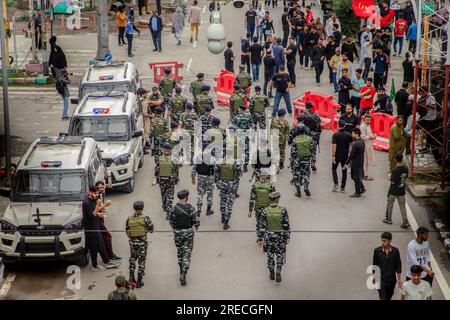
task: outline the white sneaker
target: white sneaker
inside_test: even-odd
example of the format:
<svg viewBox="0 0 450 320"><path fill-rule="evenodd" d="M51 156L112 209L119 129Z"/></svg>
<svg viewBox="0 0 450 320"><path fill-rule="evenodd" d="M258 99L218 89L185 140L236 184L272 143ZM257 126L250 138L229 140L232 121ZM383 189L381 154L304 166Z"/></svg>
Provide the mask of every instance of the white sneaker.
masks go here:
<svg viewBox="0 0 450 320"><path fill-rule="evenodd" d="M102 271L106 270L106 268L102 266L98 266L96 267L92 267L91 270L94 271Z"/></svg>
<svg viewBox="0 0 450 320"><path fill-rule="evenodd" d="M105 268L108 269L117 268L120 264L121 263L115 262L110 261L109 263L105 265Z"/></svg>

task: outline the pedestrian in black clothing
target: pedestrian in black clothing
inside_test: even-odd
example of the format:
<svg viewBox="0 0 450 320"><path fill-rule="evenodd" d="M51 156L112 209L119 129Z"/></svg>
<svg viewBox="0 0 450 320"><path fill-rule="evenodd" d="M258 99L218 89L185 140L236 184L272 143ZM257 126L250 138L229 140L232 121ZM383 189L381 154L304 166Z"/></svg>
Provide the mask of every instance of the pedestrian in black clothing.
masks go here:
<svg viewBox="0 0 450 320"><path fill-rule="evenodd" d="M288 72L290 76L292 86L295 86L296 82L296 78L295 69L296 61L297 47L295 41L296 40L292 37L290 38L289 39L289 45L286 49L286 54L287 66Z"/></svg>
<svg viewBox="0 0 450 320"><path fill-rule="evenodd" d="M333 69L330 65L329 62L336 52L336 49L338 46L334 40L334 38L330 36L331 37L328 37L327 45L325 47L325 53L326 61L328 66L329 72L329 78L330 84L333 84Z"/></svg>
<svg viewBox="0 0 450 320"><path fill-rule="evenodd" d="M341 192L345 192L346 183L347 179L347 170L345 165L348 158L350 146L352 142L352 135L345 131L345 124L342 120L338 122L339 129L332 137L332 173L334 185L332 191L337 192L339 188L339 184L337 172L337 167L341 164L342 173L341 188Z"/></svg>
<svg viewBox="0 0 450 320"><path fill-rule="evenodd" d="M347 35L346 40L342 45L341 50L341 54L345 54L347 55L349 60L353 63L354 59L353 53L354 54L355 54L357 58L359 58L358 51L355 43L353 42L351 37Z"/></svg>
<svg viewBox="0 0 450 320"><path fill-rule="evenodd" d="M227 43L227 48L224 52L225 64L225 70L229 71L234 73L234 63L235 57L233 52L231 48L232 48L233 43L230 41L228 42Z"/></svg>
<svg viewBox="0 0 450 320"><path fill-rule="evenodd" d="M250 49L251 43L250 45L251 37L251 33L249 32L246 33L246 38L244 39L241 38L241 65L246 65L247 67L247 73L251 74L250 59Z"/></svg>
<svg viewBox="0 0 450 320"><path fill-rule="evenodd" d="M402 11L404 19L405 20L407 21L409 27L413 21L414 19L414 10L412 6L410 1L407 1L406 4L406 6Z"/></svg>
<svg viewBox="0 0 450 320"><path fill-rule="evenodd" d="M338 46L340 46L342 39L342 34L339 30L339 25L337 24L333 24L332 31L333 29L333 38L334 38L337 45Z"/></svg>
<svg viewBox="0 0 450 320"><path fill-rule="evenodd" d="M401 115L405 118L403 119L408 119L409 114L407 114L407 106L409 97L409 93L407 91L408 86L408 82L403 82L402 87L396 94L394 100L397 106L397 115Z"/></svg>
<svg viewBox="0 0 450 320"><path fill-rule="evenodd" d="M288 7L284 7L284 11L282 15L282 22L283 36L282 45L285 49L286 48L288 40L290 28L289 26L288 9L289 11Z"/></svg>
<svg viewBox="0 0 450 320"><path fill-rule="evenodd" d="M307 44L307 39L308 27L309 26L305 25L302 30L298 31L297 36L300 41L298 42L299 48L299 59L300 65L306 69L309 67L309 58L307 52L308 45Z"/></svg>
<svg viewBox="0 0 450 320"><path fill-rule="evenodd" d="M264 50L262 46L259 43L258 38L256 35L253 39L253 43L250 47L250 60L252 68L252 76L253 82L258 81L259 81L259 69L262 62L262 54Z"/></svg>
<svg viewBox="0 0 450 320"><path fill-rule="evenodd" d="M313 48L318 45L319 35L316 29L315 28L311 28L306 34L306 44L307 54L310 59L313 60L312 55L313 57ZM308 67L308 65L305 65L305 67ZM312 67L311 65L311 69L312 71Z"/></svg>
<svg viewBox="0 0 450 320"><path fill-rule="evenodd" d="M408 93L411 94L413 93L414 77L414 71L413 58L409 52L407 52L405 56L405 60L402 62L403 72L403 81L408 83Z"/></svg>
<svg viewBox="0 0 450 320"><path fill-rule="evenodd" d="M361 132L359 128L355 128L352 133L353 142L350 154L346 162L346 170L350 164L351 170L351 177L354 182L355 186L355 193L350 196L352 198L359 198L366 190L364 186L362 181L363 175L364 156L365 150L365 144L361 137Z"/></svg>
<svg viewBox="0 0 450 320"><path fill-rule="evenodd" d="M48 63L52 73L55 78L59 76L66 70L67 66L67 60L65 55L63 51L60 46L56 45L57 36L52 36L49 40L50 48L50 52L49 61Z"/></svg>
<svg viewBox="0 0 450 320"><path fill-rule="evenodd" d="M353 113L353 107L350 103L345 106L345 113L341 115L341 116L339 120L340 121L344 123L344 128L347 133L352 134L353 130L359 126L360 122L360 120L358 116Z"/></svg>
<svg viewBox="0 0 450 320"><path fill-rule="evenodd" d="M316 83L319 87L320 85L320 77L322 73L324 68L325 52L325 48L323 45L323 41L322 39L318 39L318 44L313 47L311 59L315 69L315 73Z"/></svg>
<svg viewBox="0 0 450 320"><path fill-rule="evenodd" d="M98 188L94 186L90 188L87 198L82 202L83 224L85 232L85 247L90 253L92 266L93 270L101 270L101 269L117 267L119 264L111 262L107 254L103 238L100 232L100 220L103 216L102 212L106 206L100 201ZM99 267L97 264L97 256L99 253L106 267Z"/></svg>
<svg viewBox="0 0 450 320"><path fill-rule="evenodd" d="M352 88L352 84L351 80L348 75L348 69L344 68L343 70L342 68L342 76L338 81L339 90L338 97L338 102L340 106L340 110L341 114L343 114L345 106L349 103L350 103L350 91Z"/></svg>
<svg viewBox="0 0 450 320"><path fill-rule="evenodd" d="M373 278L372 282L375 286L379 278L379 287L378 291L380 300L391 300L394 293L396 283L400 289L402 285L401 275L402 269L402 264L398 248L391 246L392 236L391 232L383 232L381 235L381 246L375 249L374 249L372 266L379 268L373 270Z"/></svg>
<svg viewBox="0 0 450 320"><path fill-rule="evenodd" d="M268 49L264 58L263 57L264 71L264 81L263 92L267 97L267 88L269 83L272 79L275 73L275 65L276 67L275 59L273 58L271 49ZM269 90L269 94L268 96L269 98L273 98L272 91L273 90Z"/></svg>

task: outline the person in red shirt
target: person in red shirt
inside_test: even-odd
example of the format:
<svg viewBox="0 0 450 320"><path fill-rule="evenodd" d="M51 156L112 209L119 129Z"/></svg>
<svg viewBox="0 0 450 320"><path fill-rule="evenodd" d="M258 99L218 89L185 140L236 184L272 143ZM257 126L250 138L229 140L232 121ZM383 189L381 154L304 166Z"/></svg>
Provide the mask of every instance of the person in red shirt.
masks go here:
<svg viewBox="0 0 450 320"><path fill-rule="evenodd" d="M308 26L311 26L311 20L313 20L314 19L313 14L312 10L311 12L311 7L309 6L306 7L306 12L305 19L307 23Z"/></svg>
<svg viewBox="0 0 450 320"><path fill-rule="evenodd" d="M394 25L394 37L395 35L394 42L394 56L400 56L402 52L404 38L408 28L408 24L406 20L403 19L403 14L400 13L399 16ZM399 51L397 51L397 43L399 43Z"/></svg>
<svg viewBox="0 0 450 320"><path fill-rule="evenodd" d="M373 79L369 77L369 78L366 79L366 85L361 88L360 93L359 95L361 99L360 104L360 113L359 117L369 112L373 107L373 99L375 95L376 91L375 87L372 85Z"/></svg>

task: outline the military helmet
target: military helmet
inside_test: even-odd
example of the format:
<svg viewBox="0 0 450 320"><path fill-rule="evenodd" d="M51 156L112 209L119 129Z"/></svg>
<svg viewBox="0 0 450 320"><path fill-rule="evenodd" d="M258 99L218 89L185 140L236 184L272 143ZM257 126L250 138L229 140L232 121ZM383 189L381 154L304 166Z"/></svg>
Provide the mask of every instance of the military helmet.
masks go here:
<svg viewBox="0 0 450 320"><path fill-rule="evenodd" d="M219 118L215 117L214 117L212 121L213 126L217 126L220 125L221 122Z"/></svg>
<svg viewBox="0 0 450 320"><path fill-rule="evenodd" d="M194 107L192 102L187 102L186 104L186 108L189 109L193 109L193 107Z"/></svg>
<svg viewBox="0 0 450 320"><path fill-rule="evenodd" d="M306 126L303 124L298 124L297 127L297 131L300 133L304 133L306 130Z"/></svg>
<svg viewBox="0 0 450 320"><path fill-rule="evenodd" d="M313 104L310 102L308 100L305 104L305 106L308 110L309 109L313 108Z"/></svg>
<svg viewBox="0 0 450 320"><path fill-rule="evenodd" d="M207 112L211 112L212 110L211 106L209 105L208 105L204 107L204 111Z"/></svg>
<svg viewBox="0 0 450 320"><path fill-rule="evenodd" d="M181 93L182 92L182 88L178 86L176 87L175 88L175 92L177 93Z"/></svg>
<svg viewBox="0 0 450 320"><path fill-rule="evenodd" d="M210 90L210 86L205 84L205 85L202 86L202 91L209 91Z"/></svg>
<svg viewBox="0 0 450 320"><path fill-rule="evenodd" d="M163 148L164 149L165 149L169 150L173 148L171 144L167 143L164 143Z"/></svg>
<svg viewBox="0 0 450 320"><path fill-rule="evenodd" d="M204 78L204 73L198 73L197 76L198 79Z"/></svg>
<svg viewBox="0 0 450 320"><path fill-rule="evenodd" d="M144 208L144 202L142 201L135 201L133 205L133 208L136 210L143 210Z"/></svg>
<svg viewBox="0 0 450 320"><path fill-rule="evenodd" d="M178 123L176 121L172 121L170 127L171 125L172 130L174 128L176 128L178 127Z"/></svg>
<svg viewBox="0 0 450 320"><path fill-rule="evenodd" d="M158 114L162 113L163 109L160 107L156 107L154 111L156 111L154 112Z"/></svg>
<svg viewBox="0 0 450 320"><path fill-rule="evenodd" d="M286 110L284 109L279 109L278 112L278 116L282 116L286 115Z"/></svg>
<svg viewBox="0 0 450 320"><path fill-rule="evenodd" d="M165 69L164 67L164 72L167 76L168 75L171 73L171 68L167 67Z"/></svg>
<svg viewBox="0 0 450 320"><path fill-rule="evenodd" d="M177 193L177 196L180 200L185 198L189 195L189 191L185 189L181 190Z"/></svg>

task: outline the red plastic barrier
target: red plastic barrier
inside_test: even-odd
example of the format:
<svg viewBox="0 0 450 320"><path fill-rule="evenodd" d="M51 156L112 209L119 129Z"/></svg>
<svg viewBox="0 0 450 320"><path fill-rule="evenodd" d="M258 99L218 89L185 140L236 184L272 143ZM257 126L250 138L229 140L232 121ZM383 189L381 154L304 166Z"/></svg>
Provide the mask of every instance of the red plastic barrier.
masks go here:
<svg viewBox="0 0 450 320"><path fill-rule="evenodd" d="M384 113L374 112L370 114L372 118L371 125L372 132L377 135L377 136L374 142L374 149L382 151L389 151L389 144L390 130L392 126L396 121L397 117Z"/></svg>
<svg viewBox="0 0 450 320"><path fill-rule="evenodd" d="M236 77L234 73L222 69L219 76L214 78L216 85L214 89L216 93L216 102L221 105L230 106L230 97L234 91L234 85ZM251 88L248 88L247 95L250 96ZM249 101L245 100L244 105L248 108L248 102Z"/></svg>
<svg viewBox="0 0 450 320"><path fill-rule="evenodd" d="M334 124L335 119L335 115L340 105L334 101L332 96L327 96L322 94L314 93L306 91L304 96L300 100L293 101L294 111L294 126L297 122L297 116L301 113L306 112L305 102L310 101L313 105L312 111L318 114L321 118L322 128L327 129L332 129Z"/></svg>
<svg viewBox="0 0 450 320"><path fill-rule="evenodd" d="M333 120L332 125L332 129L333 133L337 132L339 128L338 122L339 123L340 116L339 114L335 114Z"/></svg>
<svg viewBox="0 0 450 320"><path fill-rule="evenodd" d="M184 67L182 63L174 62L152 62L148 64L151 70L152 68L154 72L154 82L156 83L160 83L161 79L165 76L164 69L166 68L170 68L172 69L170 75L173 78L178 82L182 81L183 77L179 75L179 69Z"/></svg>

